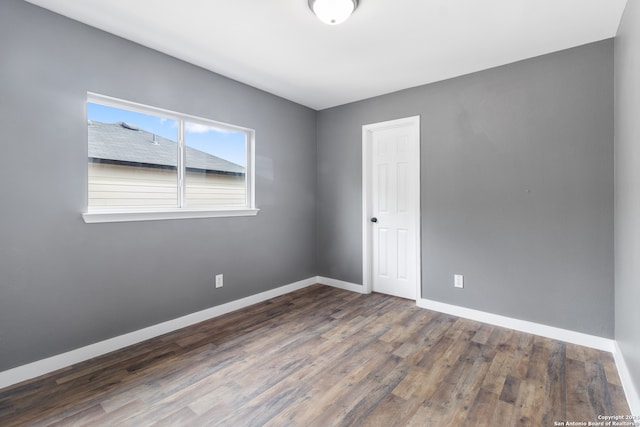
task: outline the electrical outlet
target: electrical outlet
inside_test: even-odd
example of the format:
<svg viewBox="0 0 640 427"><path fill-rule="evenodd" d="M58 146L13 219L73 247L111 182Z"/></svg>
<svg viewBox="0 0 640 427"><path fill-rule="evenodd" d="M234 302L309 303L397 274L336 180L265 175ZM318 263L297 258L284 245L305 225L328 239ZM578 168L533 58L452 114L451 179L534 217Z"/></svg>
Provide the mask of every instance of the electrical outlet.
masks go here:
<svg viewBox="0 0 640 427"><path fill-rule="evenodd" d="M464 277L465 276L456 274L455 276L454 274L454 286L457 288L464 288Z"/></svg>
<svg viewBox="0 0 640 427"><path fill-rule="evenodd" d="M220 288L223 287L223 274L217 274L215 277L215 286L216 288Z"/></svg>

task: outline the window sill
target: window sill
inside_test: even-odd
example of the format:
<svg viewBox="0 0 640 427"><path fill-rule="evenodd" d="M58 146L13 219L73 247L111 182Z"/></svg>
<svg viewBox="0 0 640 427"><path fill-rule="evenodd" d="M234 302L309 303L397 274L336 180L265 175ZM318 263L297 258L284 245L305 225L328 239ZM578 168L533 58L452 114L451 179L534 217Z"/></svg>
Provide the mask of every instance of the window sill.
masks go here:
<svg viewBox="0 0 640 427"><path fill-rule="evenodd" d="M236 209L205 210L189 209L153 210L154 211L134 210L110 211L107 210L87 212L82 214L85 223L99 223L122 222L185 219L197 219L202 218L225 217L256 216L260 209L253 208L240 208Z"/></svg>

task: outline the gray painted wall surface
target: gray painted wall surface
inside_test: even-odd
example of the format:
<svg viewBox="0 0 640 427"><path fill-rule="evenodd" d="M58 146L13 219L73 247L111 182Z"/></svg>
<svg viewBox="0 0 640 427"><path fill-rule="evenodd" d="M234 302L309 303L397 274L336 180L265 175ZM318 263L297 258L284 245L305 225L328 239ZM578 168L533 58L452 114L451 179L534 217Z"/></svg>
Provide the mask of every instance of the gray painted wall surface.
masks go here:
<svg viewBox="0 0 640 427"><path fill-rule="evenodd" d="M315 111L293 103L51 13L18 0L0 1L0 201L0 371L316 275L315 230L316 170ZM87 90L256 129L257 144L257 205L261 210L257 217L104 224L85 224L80 217L86 206L87 151L85 105ZM213 274L225 273L225 288L214 290Z"/></svg>
<svg viewBox="0 0 640 427"><path fill-rule="evenodd" d="M640 227L640 23L640 3L636 1L628 1L615 42L615 191L615 336L632 377L636 390L640 390Z"/></svg>
<svg viewBox="0 0 640 427"><path fill-rule="evenodd" d="M318 112L318 267L320 275L362 284L361 177L361 125L416 115L421 115L422 275L422 294L424 298L609 338L614 334L613 185L613 40L608 40L469 75ZM453 274L465 274L465 290L453 288Z"/></svg>

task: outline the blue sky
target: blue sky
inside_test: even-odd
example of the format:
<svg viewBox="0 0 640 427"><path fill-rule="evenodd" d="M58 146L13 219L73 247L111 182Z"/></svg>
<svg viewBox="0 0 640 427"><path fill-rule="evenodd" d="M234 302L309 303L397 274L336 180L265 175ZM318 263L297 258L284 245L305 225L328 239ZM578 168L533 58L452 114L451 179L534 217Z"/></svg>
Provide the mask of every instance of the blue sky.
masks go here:
<svg viewBox="0 0 640 427"><path fill-rule="evenodd" d="M197 149L230 161L242 166L246 166L245 149L245 133L218 129L194 123L186 122L185 139L187 146ZM105 123L126 122L135 125L139 128L176 142L178 129L176 120L161 117L87 102L87 119Z"/></svg>

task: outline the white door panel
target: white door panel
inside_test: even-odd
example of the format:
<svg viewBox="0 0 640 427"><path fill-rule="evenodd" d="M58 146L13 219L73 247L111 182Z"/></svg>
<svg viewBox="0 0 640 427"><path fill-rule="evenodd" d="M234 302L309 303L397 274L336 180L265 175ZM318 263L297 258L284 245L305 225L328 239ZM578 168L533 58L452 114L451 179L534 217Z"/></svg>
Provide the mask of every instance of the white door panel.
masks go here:
<svg viewBox="0 0 640 427"><path fill-rule="evenodd" d="M391 122L365 126L363 138L364 168L365 220L368 226L365 231L365 260L365 282L370 281L371 290L416 300L419 278L419 122L400 120ZM376 218L377 222L369 222L367 217Z"/></svg>

